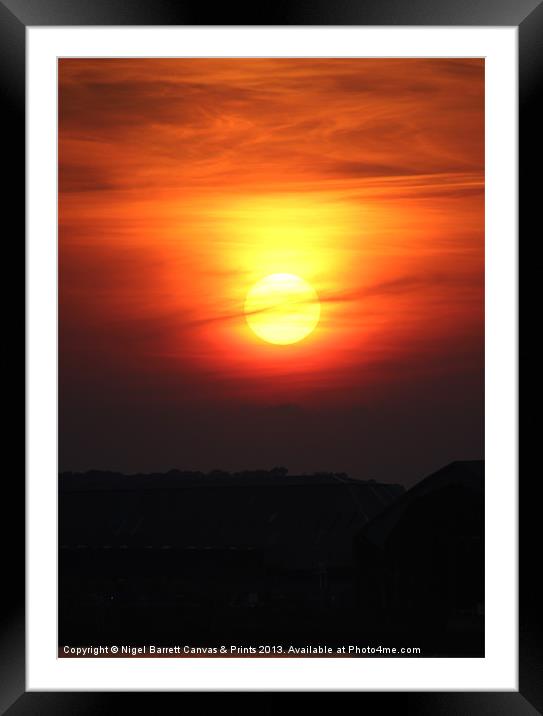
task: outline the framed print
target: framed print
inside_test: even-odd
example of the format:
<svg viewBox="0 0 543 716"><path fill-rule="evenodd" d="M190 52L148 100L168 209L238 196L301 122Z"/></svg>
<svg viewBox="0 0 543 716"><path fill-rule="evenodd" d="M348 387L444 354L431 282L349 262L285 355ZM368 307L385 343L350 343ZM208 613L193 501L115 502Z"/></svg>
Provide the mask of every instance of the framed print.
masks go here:
<svg viewBox="0 0 543 716"><path fill-rule="evenodd" d="M15 591L6 619L4 708L10 713L79 708L83 698L67 691L332 691L381 692L414 710L533 713L543 704L537 680L536 605L527 572L518 602L518 526L530 543L531 485L523 486L523 512L518 512L518 218L530 224L534 187L518 180L536 160L529 146L535 132L535 88L540 74L542 9L538 4L473 5L467 15L448 3L310 10L280 9L258 20L234 10L203 25L198 10L163 4L38 6L11 1L2 5L8 134L26 148L27 352L26 599ZM22 162L17 157L9 208L22 223ZM85 708L106 709L109 696L94 694ZM21 586L23 555L13 552Z"/></svg>

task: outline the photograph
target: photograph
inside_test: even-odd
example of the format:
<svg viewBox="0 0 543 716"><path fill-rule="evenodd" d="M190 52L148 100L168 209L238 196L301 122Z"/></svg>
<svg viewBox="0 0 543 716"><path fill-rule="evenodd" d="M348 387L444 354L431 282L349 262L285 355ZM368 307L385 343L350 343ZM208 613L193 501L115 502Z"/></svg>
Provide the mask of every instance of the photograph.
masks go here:
<svg viewBox="0 0 543 716"><path fill-rule="evenodd" d="M58 658L310 657L367 658L485 657L485 57L70 57L57 59L58 139Z"/></svg>

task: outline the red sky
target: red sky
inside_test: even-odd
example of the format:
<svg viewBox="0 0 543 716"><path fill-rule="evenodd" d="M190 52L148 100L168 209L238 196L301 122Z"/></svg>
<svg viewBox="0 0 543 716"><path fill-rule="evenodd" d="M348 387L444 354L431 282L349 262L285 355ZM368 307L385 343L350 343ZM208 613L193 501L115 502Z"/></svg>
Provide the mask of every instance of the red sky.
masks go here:
<svg viewBox="0 0 543 716"><path fill-rule="evenodd" d="M93 60L62 59L59 66L60 469L112 468L132 471L174 467L237 469L286 463L293 470L336 469L362 476L407 480L452 458L482 457L484 285L484 60L255 59ZM321 298L321 321L313 334L297 345L277 346L261 342L246 325L242 307L248 289L263 276L278 272L296 273L311 283Z"/></svg>

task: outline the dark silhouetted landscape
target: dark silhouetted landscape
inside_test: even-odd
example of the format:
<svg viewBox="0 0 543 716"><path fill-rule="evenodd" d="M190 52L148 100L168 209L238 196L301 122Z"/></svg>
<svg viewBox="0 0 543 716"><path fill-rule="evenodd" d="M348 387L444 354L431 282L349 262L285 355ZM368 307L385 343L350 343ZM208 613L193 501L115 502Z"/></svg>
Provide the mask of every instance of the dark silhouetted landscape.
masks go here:
<svg viewBox="0 0 543 716"><path fill-rule="evenodd" d="M111 472L61 473L59 493L59 645L114 644L190 644L196 646L280 644L337 646L344 644L421 648L420 656L484 656L484 462L454 462L407 489L397 484L353 479L344 474L289 475L285 467L268 471L195 473L173 470L167 473L126 475Z"/></svg>

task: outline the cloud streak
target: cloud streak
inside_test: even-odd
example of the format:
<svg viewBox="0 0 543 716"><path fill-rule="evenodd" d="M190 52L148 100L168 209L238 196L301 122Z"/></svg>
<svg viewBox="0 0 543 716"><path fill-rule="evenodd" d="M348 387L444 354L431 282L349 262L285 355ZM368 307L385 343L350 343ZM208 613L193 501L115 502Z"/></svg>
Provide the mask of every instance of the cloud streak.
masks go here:
<svg viewBox="0 0 543 716"><path fill-rule="evenodd" d="M418 405L424 404L427 418L420 430L441 426L439 455L446 455L451 433L483 411L484 283L484 60L476 59L65 59L59 60L59 330L61 453L76 470L92 457L119 466L137 443L151 462L196 466L203 455L227 467L226 454L240 458L254 441L256 455L277 455L289 440L299 466L333 464L335 469L379 461L379 451L389 453L388 444L405 430L405 455L411 455ZM265 275L279 272L299 274L317 290L322 307L320 325L307 339L286 349L259 341L247 325L243 308L248 289ZM263 410L290 403L320 420L278 441ZM352 423L353 406L365 406L371 436L361 449L359 426ZM479 433L462 426L462 445L479 445ZM327 444L328 422L335 425L333 445ZM371 429L371 415L383 415L379 428ZM252 405L250 418L241 408ZM196 412L202 420L191 428ZM209 455L221 443L224 451Z"/></svg>
<svg viewBox="0 0 543 716"><path fill-rule="evenodd" d="M316 180L398 177L447 172L482 172L484 149L480 140L483 118L483 61L475 60L459 61L454 68L439 60L256 60L146 61L61 59L60 64L61 93L59 105L61 174L63 191L93 191L88 175L89 162L101 175L93 189L181 186L196 182L228 181L233 186L261 183L269 188Z"/></svg>

